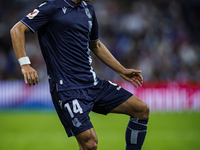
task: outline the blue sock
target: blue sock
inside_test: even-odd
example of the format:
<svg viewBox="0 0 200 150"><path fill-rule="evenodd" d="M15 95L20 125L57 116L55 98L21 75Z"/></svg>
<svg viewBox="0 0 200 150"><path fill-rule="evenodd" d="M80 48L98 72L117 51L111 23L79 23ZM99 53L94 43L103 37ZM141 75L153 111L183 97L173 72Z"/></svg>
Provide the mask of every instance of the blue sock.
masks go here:
<svg viewBox="0 0 200 150"><path fill-rule="evenodd" d="M141 150L146 134L148 119L140 119L130 118L130 120L127 127L126 132L126 150Z"/></svg>

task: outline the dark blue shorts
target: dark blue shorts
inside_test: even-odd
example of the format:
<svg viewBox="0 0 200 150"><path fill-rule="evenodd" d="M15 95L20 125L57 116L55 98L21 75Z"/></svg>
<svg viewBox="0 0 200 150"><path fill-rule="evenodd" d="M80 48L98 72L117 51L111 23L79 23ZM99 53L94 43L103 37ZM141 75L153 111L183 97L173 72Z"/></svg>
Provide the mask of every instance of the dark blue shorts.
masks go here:
<svg viewBox="0 0 200 150"><path fill-rule="evenodd" d="M91 111L102 114L108 114L110 111L124 102L132 96L132 94L116 84L109 81L104 80L100 80L98 84L95 86L91 88L85 89L78 89L59 92L58 93L55 89L51 94L53 103L60 119L69 137L77 135L82 132L89 129L93 128L92 124L90 121L89 114Z"/></svg>

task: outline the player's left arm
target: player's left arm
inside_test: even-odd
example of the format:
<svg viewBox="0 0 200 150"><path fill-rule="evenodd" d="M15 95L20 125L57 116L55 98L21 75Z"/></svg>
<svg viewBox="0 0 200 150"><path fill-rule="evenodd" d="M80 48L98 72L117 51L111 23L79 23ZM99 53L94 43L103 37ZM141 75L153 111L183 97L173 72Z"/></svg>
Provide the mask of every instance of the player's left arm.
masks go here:
<svg viewBox="0 0 200 150"><path fill-rule="evenodd" d="M130 82L137 88L138 86L137 87L136 83L141 87L143 82L143 78L141 74L140 75L141 71L133 69L127 69L120 64L120 62L115 59L115 58L105 46L99 39L98 41L90 42L90 49L99 59L116 72L124 79Z"/></svg>

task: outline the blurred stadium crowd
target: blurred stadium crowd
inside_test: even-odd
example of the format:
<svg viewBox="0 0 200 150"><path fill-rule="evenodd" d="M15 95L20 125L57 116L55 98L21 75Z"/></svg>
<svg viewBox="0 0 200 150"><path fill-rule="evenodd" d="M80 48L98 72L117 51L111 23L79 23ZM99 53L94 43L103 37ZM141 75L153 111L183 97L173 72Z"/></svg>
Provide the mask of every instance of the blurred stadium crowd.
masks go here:
<svg viewBox="0 0 200 150"><path fill-rule="evenodd" d="M200 0L93 0L92 3L95 8L99 24L100 39L117 59L126 67L142 70L142 74L145 80L200 80ZM0 7L0 80L15 79L22 79L22 77L18 63L13 51L9 32L12 26L42 2L42 0L0 0ZM28 33L26 37L26 45L27 53L31 60L33 66L38 72L40 80L46 79L46 69L44 61L41 54L36 34ZM93 56L93 65L98 77L110 79L120 79L119 76Z"/></svg>

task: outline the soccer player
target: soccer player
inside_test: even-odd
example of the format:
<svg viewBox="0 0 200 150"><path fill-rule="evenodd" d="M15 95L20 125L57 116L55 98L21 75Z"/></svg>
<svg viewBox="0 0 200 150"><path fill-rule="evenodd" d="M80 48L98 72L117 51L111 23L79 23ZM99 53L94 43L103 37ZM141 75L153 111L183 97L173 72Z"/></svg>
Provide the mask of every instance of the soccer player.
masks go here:
<svg viewBox="0 0 200 150"><path fill-rule="evenodd" d="M17 23L10 31L14 50L21 67L21 71L24 76L25 83L29 83L30 86L40 82L39 81L37 71L30 66L31 62L26 54L25 45L25 32L37 32L40 45L43 56L46 63L52 100L58 115L65 129L68 136L75 136L81 150L96 150L98 141L97 137L89 117L89 112L93 111L97 113L104 114L113 113L126 114L130 116L130 120L127 127L126 134L126 150L141 150L145 138L149 112L148 106L141 100L121 87L114 83L98 78L92 66L92 59L90 55L91 51L103 62L119 74L122 78L131 83L136 87L142 86L143 80L141 73L142 72L137 70L124 68L113 56L99 39L98 29L98 25L94 9L91 5L81 0L46 0L31 13L30 13Z"/></svg>

